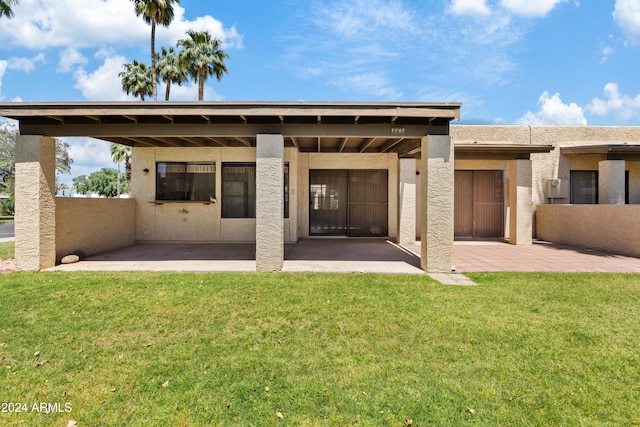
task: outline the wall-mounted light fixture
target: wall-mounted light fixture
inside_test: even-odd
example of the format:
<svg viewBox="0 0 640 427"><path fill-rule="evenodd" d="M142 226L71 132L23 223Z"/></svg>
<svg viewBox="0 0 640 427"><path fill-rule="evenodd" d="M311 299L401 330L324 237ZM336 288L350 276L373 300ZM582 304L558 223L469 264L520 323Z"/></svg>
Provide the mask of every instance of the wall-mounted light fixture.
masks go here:
<svg viewBox="0 0 640 427"><path fill-rule="evenodd" d="M148 168L144 168L146 169L143 169L143 172L145 175L149 173L149 169Z"/></svg>

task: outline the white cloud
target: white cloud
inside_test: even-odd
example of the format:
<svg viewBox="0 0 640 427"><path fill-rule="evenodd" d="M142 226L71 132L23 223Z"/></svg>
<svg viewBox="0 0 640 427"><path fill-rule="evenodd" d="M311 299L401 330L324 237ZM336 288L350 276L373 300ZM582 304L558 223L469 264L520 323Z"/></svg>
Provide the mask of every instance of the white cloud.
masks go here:
<svg viewBox="0 0 640 427"><path fill-rule="evenodd" d="M600 50L601 58L600 64L604 63L615 53L615 49L609 46L602 46Z"/></svg>
<svg viewBox="0 0 640 427"><path fill-rule="evenodd" d="M74 88L78 89L87 100L92 101L112 101L133 100L122 91L121 81L118 75L123 69L123 64L129 61L122 56L116 55L104 58L103 64L93 72L89 73L82 68L80 68L73 74L76 81ZM101 49L96 56L97 58L105 53Z"/></svg>
<svg viewBox="0 0 640 427"><path fill-rule="evenodd" d="M557 93L550 97L546 90L540 97L538 101L539 111L535 113L527 112L524 116L517 120L517 124L548 125L587 125L587 121L584 115L583 109L575 103L565 104L561 99L559 94Z"/></svg>
<svg viewBox="0 0 640 427"><path fill-rule="evenodd" d="M637 44L640 40L640 0L616 0L614 11L612 15L616 23L628 37L630 42L633 44Z"/></svg>
<svg viewBox="0 0 640 427"><path fill-rule="evenodd" d="M635 117L640 117L640 93L634 97L620 93L617 83L608 83L604 89L604 99L594 98L590 104L586 108L590 113L599 116L610 115L614 115L619 118L625 120L631 119Z"/></svg>
<svg viewBox="0 0 640 427"><path fill-rule="evenodd" d="M116 168L117 166L112 160L110 152L110 143L105 141L86 137L79 137L75 138L60 138L70 144L69 154L73 162L71 166L71 174L64 174L58 177L60 182L64 182L71 187L72 179L81 175L88 175L103 168Z"/></svg>
<svg viewBox="0 0 640 427"><path fill-rule="evenodd" d="M191 81L190 83L181 85L182 86L174 85L171 86L170 101L196 101L198 98L198 85ZM210 85L217 81L214 76L205 82L204 93L204 101L218 101L223 100L223 97L214 90ZM158 100L164 100L166 87L164 82L160 82L158 88Z"/></svg>
<svg viewBox="0 0 640 427"><path fill-rule="evenodd" d="M18 57L12 57L7 60L0 60L0 100L4 99L1 95L2 87L2 80L7 70L19 70L23 71L27 73L33 71L37 63L45 61L45 56L41 53L32 58Z"/></svg>
<svg viewBox="0 0 640 427"><path fill-rule="evenodd" d="M87 168L96 170L102 167L112 167L113 163L110 152L110 143L105 141L86 137L81 137L77 138L62 138L70 144L69 154L73 161L72 166L78 163L82 164ZM77 172L73 175L79 175Z"/></svg>
<svg viewBox="0 0 640 427"><path fill-rule="evenodd" d="M102 46L106 44L122 46L137 46L149 40L150 28L141 18L135 15L132 2L128 0L21 0L15 9L15 19L4 20L0 29L0 37L5 47L24 47L34 49L44 49L48 47L69 47L74 49ZM216 37L222 40L226 47L242 47L242 38L234 28L225 29L221 23L210 16L200 17L193 21L186 20L183 7L175 6L175 19L169 28L159 27L157 33L157 45L165 43L172 45L179 39L184 37L187 29L208 30Z"/></svg>
<svg viewBox="0 0 640 427"><path fill-rule="evenodd" d="M32 58L19 57L15 57L9 58L7 67L8 69L21 70L28 73L34 70L37 63L41 62L45 62L45 56L41 53Z"/></svg>
<svg viewBox="0 0 640 427"><path fill-rule="evenodd" d="M8 63L6 60L0 60L0 100L2 100L2 95L1 97L2 89L2 80L6 71Z"/></svg>
<svg viewBox="0 0 640 427"><path fill-rule="evenodd" d="M487 5L485 0L452 0L450 8L451 13L458 15L485 16L490 14L490 10Z"/></svg>
<svg viewBox="0 0 640 427"><path fill-rule="evenodd" d="M82 66L87 64L88 60L85 56L75 49L71 48L67 48L67 49L60 53L60 58L58 70L60 72L69 72L74 66L78 65Z"/></svg>
<svg viewBox="0 0 640 427"><path fill-rule="evenodd" d="M221 22L208 15L194 19L193 21L184 20L184 9L180 7L176 7L176 16L174 21L168 29L163 28L159 29L165 35L161 40L164 44L175 45L179 39L187 38L186 32L189 30L202 31L208 31L212 36L221 40L224 49L238 48L242 48L242 36L237 31L235 27L225 28Z"/></svg>
<svg viewBox="0 0 640 427"><path fill-rule="evenodd" d="M545 17L557 4L568 1L566 0L501 0L501 5L513 13L519 15L526 17Z"/></svg>
<svg viewBox="0 0 640 427"><path fill-rule="evenodd" d="M398 31L407 32L414 32L418 28L412 13L404 7L401 1L395 0L341 0L326 4L322 4L318 11L316 23L323 27L327 27L338 34L345 37L364 37L374 34L379 36L392 35Z"/></svg>

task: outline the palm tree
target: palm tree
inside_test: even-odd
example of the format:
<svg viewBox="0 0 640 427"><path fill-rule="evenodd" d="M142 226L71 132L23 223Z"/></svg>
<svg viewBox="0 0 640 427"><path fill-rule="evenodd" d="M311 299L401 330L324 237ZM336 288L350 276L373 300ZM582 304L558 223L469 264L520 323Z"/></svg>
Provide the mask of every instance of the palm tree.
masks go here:
<svg viewBox="0 0 640 427"><path fill-rule="evenodd" d="M157 101L157 86L155 42L156 25L161 25L167 28L174 18L174 12L173 5L181 0L133 0L137 17L142 15L145 22L151 25L151 65L153 97L154 101Z"/></svg>
<svg viewBox="0 0 640 427"><path fill-rule="evenodd" d="M18 4L18 0L0 0L0 17L5 16L9 18L13 18L13 13L12 6L14 6Z"/></svg>
<svg viewBox="0 0 640 427"><path fill-rule="evenodd" d="M230 56L221 49L221 40L212 37L208 31L197 32L190 29L187 33L190 38L178 40L178 46L182 46L183 50L180 53L180 60L184 65L189 75L198 82L198 97L199 101L203 101L204 93L204 83L208 77L215 75L219 82L224 74L229 72L228 71L224 60Z"/></svg>
<svg viewBox="0 0 640 427"><path fill-rule="evenodd" d="M141 98L143 102L145 95L152 95L152 82L150 70L147 68L146 64L133 60L132 64L124 64L123 66L125 70L118 75L122 80L122 89L128 94L132 94Z"/></svg>
<svg viewBox="0 0 640 427"><path fill-rule="evenodd" d="M131 147L119 144L111 143L110 147L110 151L113 161L118 164L117 175L117 195L120 196L120 163L124 161L125 165L125 169L127 184L129 187L131 176Z"/></svg>
<svg viewBox="0 0 640 427"><path fill-rule="evenodd" d="M156 69L157 73L162 79L166 83L165 100L169 102L171 84L175 83L179 85L187 81L187 75L186 70L183 65L179 60L177 52L172 48L167 49L163 46L161 51L156 64Z"/></svg>
<svg viewBox="0 0 640 427"><path fill-rule="evenodd" d="M63 197L64 195L65 197L65 191L68 190L69 190L69 186L65 183L58 183L60 184L56 184L56 193L61 192Z"/></svg>

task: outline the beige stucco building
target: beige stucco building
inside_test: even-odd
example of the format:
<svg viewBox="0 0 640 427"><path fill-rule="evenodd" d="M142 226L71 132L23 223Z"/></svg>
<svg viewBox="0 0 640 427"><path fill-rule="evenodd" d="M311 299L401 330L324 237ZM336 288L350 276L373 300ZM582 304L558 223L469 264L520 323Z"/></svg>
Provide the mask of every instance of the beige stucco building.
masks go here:
<svg viewBox="0 0 640 427"><path fill-rule="evenodd" d="M306 237L380 237L407 244L420 240L422 269L432 272L447 272L453 265L453 239L496 239L527 246L536 238L640 256L638 215L640 203L640 128L624 127L465 126L449 124L460 117L460 103L220 103L122 103L0 104L0 115L20 121L20 133L16 153L16 254L18 269L35 270L51 267L65 255L77 251L90 254L144 242L256 242L256 270L280 271L284 258L284 244ZM133 146L130 198L115 200L54 197L55 165L54 137L87 136Z"/></svg>

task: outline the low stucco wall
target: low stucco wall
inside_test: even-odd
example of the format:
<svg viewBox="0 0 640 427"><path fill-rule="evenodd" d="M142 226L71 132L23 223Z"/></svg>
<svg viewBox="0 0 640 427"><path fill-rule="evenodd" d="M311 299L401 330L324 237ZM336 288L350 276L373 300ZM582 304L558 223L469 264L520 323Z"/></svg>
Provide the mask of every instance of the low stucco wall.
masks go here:
<svg viewBox="0 0 640 427"><path fill-rule="evenodd" d="M538 205L536 214L537 236L540 240L600 250L613 253L640 257L640 205Z"/></svg>
<svg viewBox="0 0 640 427"><path fill-rule="evenodd" d="M103 199L59 197L55 199L56 205L56 262L66 255L80 250L86 255L90 255L135 244L136 226L135 199Z"/></svg>

